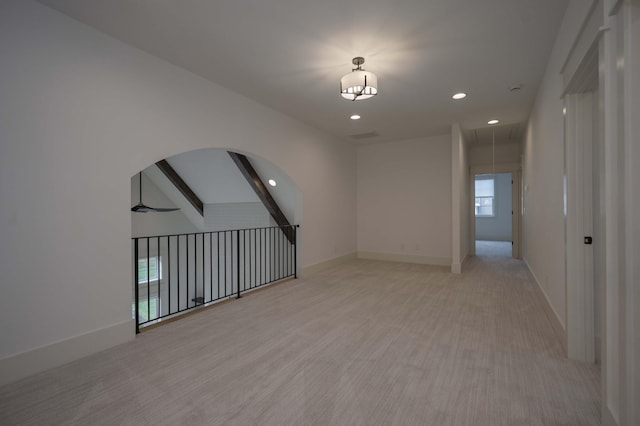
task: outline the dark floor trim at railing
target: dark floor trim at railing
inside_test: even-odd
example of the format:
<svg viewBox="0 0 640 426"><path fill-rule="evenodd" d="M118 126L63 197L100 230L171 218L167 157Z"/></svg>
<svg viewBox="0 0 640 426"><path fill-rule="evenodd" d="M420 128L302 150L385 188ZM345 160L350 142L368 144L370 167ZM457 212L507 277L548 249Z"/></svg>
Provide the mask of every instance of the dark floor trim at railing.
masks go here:
<svg viewBox="0 0 640 426"><path fill-rule="evenodd" d="M297 224L286 227L279 226L198 233L165 235L133 238L134 274L134 312L137 333L144 326L172 316L232 297L239 298L242 293L288 278L297 277ZM293 242L289 241L288 234L293 235Z"/></svg>

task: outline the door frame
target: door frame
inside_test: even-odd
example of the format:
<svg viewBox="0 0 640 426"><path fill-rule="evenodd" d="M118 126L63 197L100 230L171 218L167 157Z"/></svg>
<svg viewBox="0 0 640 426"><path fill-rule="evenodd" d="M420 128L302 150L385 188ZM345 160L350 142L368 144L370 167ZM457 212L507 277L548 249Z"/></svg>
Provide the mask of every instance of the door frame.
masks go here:
<svg viewBox="0 0 640 426"><path fill-rule="evenodd" d="M593 167L592 163L593 143L597 136L593 134L593 123L594 117L592 92L586 90L580 93L566 94L564 98L565 110L565 218L566 305L567 353L569 358L595 364L595 320L594 297L594 246L583 241L588 236L593 236Z"/></svg>
<svg viewBox="0 0 640 426"><path fill-rule="evenodd" d="M469 235L470 239L469 246L469 252L472 257L476 255L475 245L476 237L475 212L474 208L475 200L475 176L479 174L506 173L511 173L513 182L512 187L512 257L518 259L522 259L521 240L522 207L521 196L521 164L517 163L501 163L503 164L474 165L470 167L469 180L470 189L469 216Z"/></svg>

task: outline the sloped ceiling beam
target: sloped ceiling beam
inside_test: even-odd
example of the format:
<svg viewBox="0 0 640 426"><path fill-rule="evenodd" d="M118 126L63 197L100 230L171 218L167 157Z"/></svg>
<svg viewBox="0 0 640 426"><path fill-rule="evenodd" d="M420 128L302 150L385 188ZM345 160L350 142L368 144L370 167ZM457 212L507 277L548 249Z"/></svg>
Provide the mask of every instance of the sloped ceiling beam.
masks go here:
<svg viewBox="0 0 640 426"><path fill-rule="evenodd" d="M268 190L246 156L235 152L228 151L228 153L259 198L276 223L281 227L286 227L281 229L291 244L295 244L294 234L289 222Z"/></svg>
<svg viewBox="0 0 640 426"><path fill-rule="evenodd" d="M156 163L156 165L181 193L193 206L198 211L201 216L203 216L203 202L199 198L166 160L162 160Z"/></svg>

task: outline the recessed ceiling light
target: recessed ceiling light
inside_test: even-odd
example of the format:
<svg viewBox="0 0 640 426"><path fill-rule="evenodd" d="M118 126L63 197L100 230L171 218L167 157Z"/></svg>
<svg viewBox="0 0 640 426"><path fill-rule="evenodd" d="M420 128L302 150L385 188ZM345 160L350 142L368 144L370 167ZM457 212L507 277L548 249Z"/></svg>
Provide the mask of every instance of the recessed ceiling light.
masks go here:
<svg viewBox="0 0 640 426"><path fill-rule="evenodd" d="M491 125L498 124L499 122L499 120L495 119L493 119L487 122L489 123L487 124Z"/></svg>
<svg viewBox="0 0 640 426"><path fill-rule="evenodd" d="M269 185L273 187L277 186L277 184L275 180L271 179L268 180Z"/></svg>
<svg viewBox="0 0 640 426"><path fill-rule="evenodd" d="M457 100L464 99L467 95L466 93L460 92L461 93L457 93L452 96L452 99Z"/></svg>
<svg viewBox="0 0 640 426"><path fill-rule="evenodd" d="M351 114L350 119L354 120L358 120L362 117L360 115L356 114L353 115L352 116Z"/></svg>

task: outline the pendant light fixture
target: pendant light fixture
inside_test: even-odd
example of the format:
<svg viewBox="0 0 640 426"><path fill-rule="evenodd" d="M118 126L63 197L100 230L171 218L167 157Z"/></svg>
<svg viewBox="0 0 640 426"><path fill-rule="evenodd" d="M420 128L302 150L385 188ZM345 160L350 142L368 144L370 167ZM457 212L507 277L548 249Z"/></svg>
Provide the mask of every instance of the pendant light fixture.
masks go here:
<svg viewBox="0 0 640 426"><path fill-rule="evenodd" d="M495 129L493 129L492 136L492 170L493 176L495 179Z"/></svg>
<svg viewBox="0 0 640 426"><path fill-rule="evenodd" d="M492 130L492 173L495 179L495 127L493 127ZM488 122L489 125L494 126L494 125L499 123L499 120L495 119L493 119Z"/></svg>
<svg viewBox="0 0 640 426"><path fill-rule="evenodd" d="M376 95L378 91L378 85L377 76L373 73L362 69L362 65L365 61L363 57L354 57L352 63L357 67L351 70L352 72L342 77L340 87L342 97L351 101L368 99Z"/></svg>

